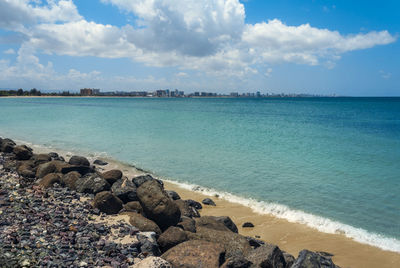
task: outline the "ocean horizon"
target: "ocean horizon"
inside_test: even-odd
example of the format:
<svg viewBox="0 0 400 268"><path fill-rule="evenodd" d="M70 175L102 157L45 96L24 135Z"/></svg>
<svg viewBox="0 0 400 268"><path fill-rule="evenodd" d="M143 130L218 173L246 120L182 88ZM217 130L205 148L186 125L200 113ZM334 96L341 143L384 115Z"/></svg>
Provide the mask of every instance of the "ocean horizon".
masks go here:
<svg viewBox="0 0 400 268"><path fill-rule="evenodd" d="M188 189L195 188L211 195L217 194L231 201L246 205L260 213L266 213L295 222L302 223L321 231L331 233L341 233L358 241L400 253L400 104L400 98L341 97L337 98L206 98L186 99L89 98L0 98L0 136L7 137L56 150L65 150L86 155L109 158L144 169L161 177L175 182Z"/></svg>

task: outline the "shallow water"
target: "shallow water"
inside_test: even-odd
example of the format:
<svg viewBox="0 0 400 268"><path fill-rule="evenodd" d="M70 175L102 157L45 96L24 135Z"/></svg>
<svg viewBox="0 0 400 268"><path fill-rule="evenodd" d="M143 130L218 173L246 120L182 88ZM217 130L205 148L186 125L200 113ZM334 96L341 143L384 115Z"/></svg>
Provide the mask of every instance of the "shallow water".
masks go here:
<svg viewBox="0 0 400 268"><path fill-rule="evenodd" d="M13 99L0 99L0 135L60 149L66 149L84 154L96 152L135 165L176 181L205 186L259 202L260 210L296 221L310 224L321 230L346 232L353 227L354 236L374 235L371 243L381 246L386 243L387 248L400 248L400 98L333 98L281 99L146 99L124 98L41 98Z"/></svg>

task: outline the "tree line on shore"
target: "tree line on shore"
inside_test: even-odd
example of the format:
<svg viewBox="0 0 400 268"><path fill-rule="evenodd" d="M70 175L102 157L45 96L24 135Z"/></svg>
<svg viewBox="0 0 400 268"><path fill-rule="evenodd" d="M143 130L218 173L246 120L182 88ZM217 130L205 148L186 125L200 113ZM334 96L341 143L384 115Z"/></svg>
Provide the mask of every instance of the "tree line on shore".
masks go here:
<svg viewBox="0 0 400 268"><path fill-rule="evenodd" d="M34 88L30 90L24 90L21 88L17 90L0 90L0 97L9 96L70 96L78 95L80 94L75 94L68 92L70 91L65 91L61 93L44 93Z"/></svg>

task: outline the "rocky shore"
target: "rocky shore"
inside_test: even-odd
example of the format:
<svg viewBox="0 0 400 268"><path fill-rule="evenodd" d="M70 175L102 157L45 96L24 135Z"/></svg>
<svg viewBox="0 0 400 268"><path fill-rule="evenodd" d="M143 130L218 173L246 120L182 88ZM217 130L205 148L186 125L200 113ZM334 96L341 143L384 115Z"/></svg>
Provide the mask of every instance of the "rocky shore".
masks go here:
<svg viewBox="0 0 400 268"><path fill-rule="evenodd" d="M92 163L86 158L81 156L72 156L67 161L57 153L35 154L32 149L24 145L18 145L10 139L0 138L0 267L7 267L233 267L338 267L332 262L330 253L303 250L295 257L281 250L278 246L256 238L239 235L237 227L229 216L201 216L201 207L216 205L212 200L182 200L177 192L166 190L162 181L148 174L128 178L118 169L107 170L107 163L98 159ZM252 229L252 222L245 225Z"/></svg>

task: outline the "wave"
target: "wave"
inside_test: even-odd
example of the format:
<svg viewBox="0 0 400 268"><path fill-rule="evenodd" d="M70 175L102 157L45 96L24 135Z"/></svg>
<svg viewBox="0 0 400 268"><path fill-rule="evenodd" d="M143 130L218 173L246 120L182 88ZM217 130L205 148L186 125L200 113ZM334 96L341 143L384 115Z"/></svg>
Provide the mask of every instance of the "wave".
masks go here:
<svg viewBox="0 0 400 268"><path fill-rule="evenodd" d="M288 220L289 222L303 224L324 233L335 234L340 234L352 239L360 243L370 245L385 250L400 253L400 240L393 238L370 232L361 228L354 227L343 223L319 216L315 215L299 210L292 209L285 205L256 200L254 199L242 197L226 192L216 191L218 190L184 182L179 182L169 179L162 178L166 181L184 189L197 192L209 196L217 196L229 202L243 205L250 208L255 212L259 214L267 214L282 219Z"/></svg>
<svg viewBox="0 0 400 268"><path fill-rule="evenodd" d="M186 182L179 182L173 179L155 175L152 171L142 169L123 161L111 157L105 152L85 152L78 150L74 152L64 150L47 144L43 145L34 144L30 142L14 139L18 143L25 144L41 152L54 150L63 155L70 156L77 154L87 155L88 159L93 160L97 158L102 158L106 160L110 160L124 167L134 168L140 171L152 174L152 175L186 190L194 191L209 196L217 196L229 202L239 204L248 207L258 214L272 215L272 216L289 221L289 222L303 224L321 232L332 234L340 234L352 239L360 243L380 248L380 249L393 252L400 253L400 240L375 233L343 223L299 210L295 210L285 205L263 201L256 200L251 198L242 197L228 192L221 191Z"/></svg>

